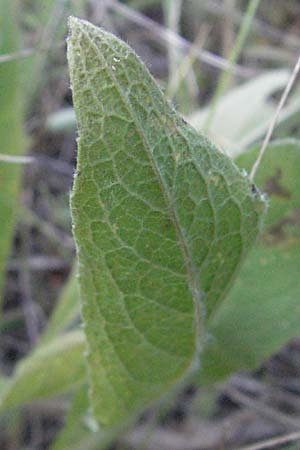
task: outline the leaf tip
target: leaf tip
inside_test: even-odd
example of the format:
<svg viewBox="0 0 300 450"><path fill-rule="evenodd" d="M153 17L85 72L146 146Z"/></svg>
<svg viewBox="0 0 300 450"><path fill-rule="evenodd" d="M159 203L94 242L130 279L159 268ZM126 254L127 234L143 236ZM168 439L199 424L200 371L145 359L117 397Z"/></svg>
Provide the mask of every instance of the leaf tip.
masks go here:
<svg viewBox="0 0 300 450"><path fill-rule="evenodd" d="M74 28L78 26L81 20L78 18L74 16L69 16L68 21L68 27L70 31L71 32Z"/></svg>
<svg viewBox="0 0 300 450"><path fill-rule="evenodd" d="M66 41L67 41L68 51L68 59L69 57L69 50L71 43L71 38L73 37L74 33L79 21L79 19L73 16L69 16L68 21L68 33Z"/></svg>
<svg viewBox="0 0 300 450"><path fill-rule="evenodd" d="M73 16L69 16L68 21L68 28L69 32L67 40L69 42L73 37L75 42L78 39L79 35L83 30L85 28L89 28L87 27L92 25L88 23L88 22L77 17Z"/></svg>

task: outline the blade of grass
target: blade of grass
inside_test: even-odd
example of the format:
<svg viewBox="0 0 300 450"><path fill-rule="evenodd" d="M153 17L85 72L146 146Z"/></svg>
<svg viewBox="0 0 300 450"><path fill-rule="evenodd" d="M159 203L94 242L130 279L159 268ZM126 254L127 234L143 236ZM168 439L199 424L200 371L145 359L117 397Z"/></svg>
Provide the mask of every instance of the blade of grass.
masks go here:
<svg viewBox="0 0 300 450"><path fill-rule="evenodd" d="M47 328L42 337L40 343L49 342L65 330L71 324L75 321L76 317L79 317L80 313L79 293L77 277L77 267L75 266L69 276L69 278L63 289L57 304L48 323Z"/></svg>
<svg viewBox="0 0 300 450"><path fill-rule="evenodd" d="M167 91L167 96L170 91L172 95L168 98L173 98L183 114L189 112L196 99L198 96L198 87L195 75L191 69L196 56L197 50L204 46L197 43L201 38L201 44L203 44L207 29L207 27L201 28L200 35L197 36L197 42L192 44L186 57L182 50L168 42L168 57L169 61ZM165 21L168 28L178 35L180 34L180 26L182 7L182 0L170 1L172 0L164 0L164 9Z"/></svg>
<svg viewBox="0 0 300 450"><path fill-rule="evenodd" d="M235 8L236 0L223 0L224 15L224 19L222 25L222 53L224 58L228 58L231 50L234 44L235 34L235 29L234 25L233 12Z"/></svg>
<svg viewBox="0 0 300 450"><path fill-rule="evenodd" d="M33 54L32 60L29 60L25 82L25 87L27 94L28 101L31 102L34 96L38 93L41 86L44 81L44 77L43 76L48 56L48 50L56 45L55 40L58 29L62 23L67 8L68 0L50 0L52 1L41 2L37 10L37 17L40 23L37 33L39 37L37 47L37 52ZM35 81L35 83L31 83L32 77Z"/></svg>
<svg viewBox="0 0 300 450"><path fill-rule="evenodd" d="M182 82L186 77L194 63L196 58L196 54L198 50L202 47L208 33L208 29L206 27L201 29L197 36L195 41L190 48L188 53L179 66L176 71L170 79L167 87L166 94L170 99L174 98Z"/></svg>
<svg viewBox="0 0 300 450"><path fill-rule="evenodd" d="M180 25L179 27L180 20L182 4L182 0L164 0L163 5L166 26L174 32L174 33L179 34ZM181 53L176 46L171 45L169 41L167 46L168 54L168 61L169 71L168 84L169 84L174 74L177 70L180 61Z"/></svg>
<svg viewBox="0 0 300 450"><path fill-rule="evenodd" d="M8 156L13 155L20 156L24 150L26 144L22 129L23 117L22 100L23 96L20 87L20 73L18 61L10 61L0 67L0 141ZM3 275L5 268L6 260L10 251L11 243L14 230L18 200L18 195L21 172L20 167L15 164L4 164L0 163L0 207L2 220L0 225L0 291L2 291L3 285ZM9 0L0 0L0 53L6 53L15 52L18 47L19 37L17 22L18 1Z"/></svg>
<svg viewBox="0 0 300 450"><path fill-rule="evenodd" d="M207 133L209 130L213 119L216 112L219 99L223 95L227 88L231 79L233 72L232 68L236 63L244 46L246 39L248 36L252 22L258 7L260 3L260 0L250 0L242 23L237 36L235 44L230 53L229 60L229 66L222 75L219 82L211 102L210 109L208 116L203 128L203 131Z"/></svg>

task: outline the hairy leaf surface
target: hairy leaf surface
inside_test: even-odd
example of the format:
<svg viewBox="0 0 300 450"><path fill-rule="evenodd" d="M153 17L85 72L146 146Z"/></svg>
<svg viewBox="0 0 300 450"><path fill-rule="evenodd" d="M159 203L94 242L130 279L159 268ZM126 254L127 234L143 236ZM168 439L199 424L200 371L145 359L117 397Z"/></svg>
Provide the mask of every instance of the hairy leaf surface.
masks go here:
<svg viewBox="0 0 300 450"><path fill-rule="evenodd" d="M165 99L161 91L143 64L129 47L112 35L84 21L72 18L70 22L71 32L68 44L68 55L79 134L77 175L71 200L75 239L77 244L84 324L89 346L88 358L94 411L97 418L108 425L116 424L163 394L194 366L204 338L204 323L224 295L242 258L257 235L263 203L260 196L252 193L250 184L233 163L180 118Z"/></svg>
<svg viewBox="0 0 300 450"><path fill-rule="evenodd" d="M228 296L216 314L211 319L210 330L211 338L203 356L203 377L210 382L225 376L237 370L254 368L293 337L300 337L300 214L300 181L299 177L300 157L300 141L284 140L270 144L257 173L257 184L269 195L270 203L265 221L265 227L260 239L250 252ZM239 166L250 170L259 150L257 146L238 158Z"/></svg>

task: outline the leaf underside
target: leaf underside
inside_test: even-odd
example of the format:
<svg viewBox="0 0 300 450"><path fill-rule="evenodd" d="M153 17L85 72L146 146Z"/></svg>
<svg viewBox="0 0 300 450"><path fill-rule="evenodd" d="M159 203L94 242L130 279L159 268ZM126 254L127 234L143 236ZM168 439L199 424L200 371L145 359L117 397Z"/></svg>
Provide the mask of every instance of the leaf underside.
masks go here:
<svg viewBox="0 0 300 450"><path fill-rule="evenodd" d="M74 104L79 132L77 173L71 198L71 207L79 261L79 278L81 289L83 319L89 347L88 359L93 410L97 419L109 426L116 424L163 394L193 366L204 339L203 326L224 295L241 260L256 237L264 204L259 195L252 194L249 182L229 159L183 121L170 106L148 71L131 49L116 37L84 21L71 17L68 53Z"/></svg>

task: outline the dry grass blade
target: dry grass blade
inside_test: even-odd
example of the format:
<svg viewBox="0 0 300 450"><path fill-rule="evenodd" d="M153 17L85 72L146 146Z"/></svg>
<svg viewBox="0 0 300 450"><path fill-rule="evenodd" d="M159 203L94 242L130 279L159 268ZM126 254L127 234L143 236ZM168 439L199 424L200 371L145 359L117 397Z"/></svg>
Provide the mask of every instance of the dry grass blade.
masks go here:
<svg viewBox="0 0 300 450"><path fill-rule="evenodd" d="M28 164L34 162L34 158L29 156L22 156L12 155L0 153L0 162L3 162L17 164Z"/></svg>
<svg viewBox="0 0 300 450"><path fill-rule="evenodd" d="M225 391L227 395L241 406L248 408L256 412L261 416L281 425L290 430L297 430L300 428L300 424L299 419L285 414L278 410L266 404L260 399L253 398L241 392L233 386L229 385L226 387Z"/></svg>
<svg viewBox="0 0 300 450"><path fill-rule="evenodd" d="M265 137L261 148L257 158L251 170L249 177L251 181L253 181L257 170L261 162L267 147L270 140L283 107L287 99L296 79L300 69L300 54L292 73L288 83L282 95L279 103L274 115L272 119L268 130Z"/></svg>
<svg viewBox="0 0 300 450"><path fill-rule="evenodd" d="M171 78L168 87L166 91L167 96L171 99L173 99L179 87L182 82L187 76L193 65L196 58L196 54L198 50L202 47L207 37L208 33L208 27L203 27L198 34L195 41L192 45L187 55L183 59L177 70Z"/></svg>
<svg viewBox="0 0 300 450"><path fill-rule="evenodd" d="M275 448L273 447L281 444L285 444L293 442L300 441L300 431L292 433L291 433L271 439L259 442L259 443L245 447L243 447L236 450L261 450L271 448Z"/></svg>
<svg viewBox="0 0 300 450"><path fill-rule="evenodd" d="M8 62L19 59L26 58L34 54L37 50L32 48L26 48L28 49L23 49L13 53L5 54L0 55L0 64Z"/></svg>

